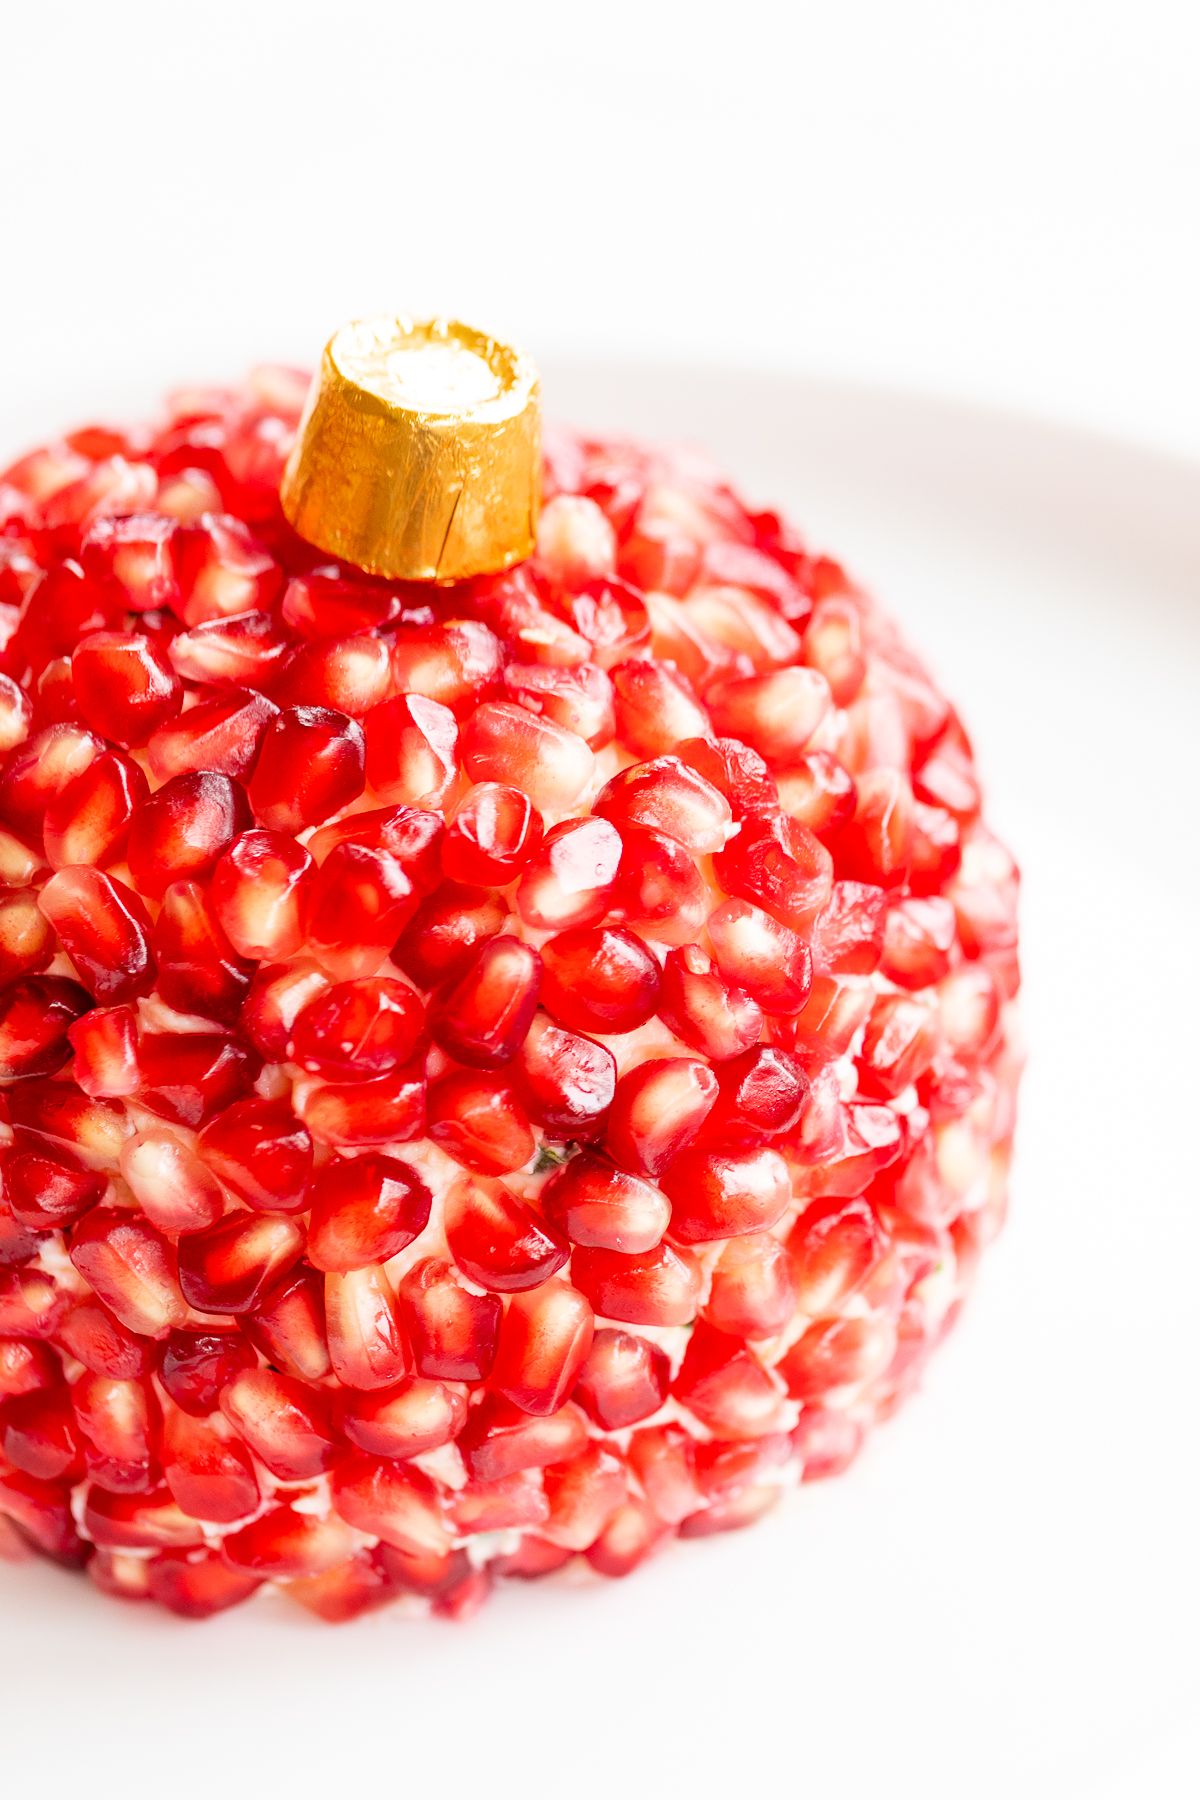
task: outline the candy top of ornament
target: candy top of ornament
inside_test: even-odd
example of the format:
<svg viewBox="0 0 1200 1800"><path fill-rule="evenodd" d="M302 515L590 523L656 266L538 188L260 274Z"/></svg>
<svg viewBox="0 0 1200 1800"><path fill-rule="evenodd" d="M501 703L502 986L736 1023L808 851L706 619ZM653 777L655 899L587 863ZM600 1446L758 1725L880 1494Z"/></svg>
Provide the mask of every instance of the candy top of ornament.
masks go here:
<svg viewBox="0 0 1200 1800"><path fill-rule="evenodd" d="M521 352L457 321L381 317L347 324L329 340L313 383L281 488L283 510L299 536L342 561L388 579L449 582L504 569L533 552L540 492L540 414L537 370Z"/></svg>

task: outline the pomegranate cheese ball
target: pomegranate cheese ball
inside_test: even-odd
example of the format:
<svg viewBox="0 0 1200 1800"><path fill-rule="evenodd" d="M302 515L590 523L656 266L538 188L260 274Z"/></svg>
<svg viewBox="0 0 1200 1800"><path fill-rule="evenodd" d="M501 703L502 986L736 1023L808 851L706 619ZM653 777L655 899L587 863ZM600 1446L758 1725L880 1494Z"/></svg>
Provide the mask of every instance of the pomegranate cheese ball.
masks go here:
<svg viewBox="0 0 1200 1800"><path fill-rule="evenodd" d="M983 822L970 744L956 713L875 603L774 513L749 511L717 473L676 452L567 436L547 444L535 555L502 573L440 586L376 579L331 562L287 526L278 493L308 382L267 369L240 391L184 393L152 430L85 429L24 457L0 477L0 1371L0 1551L78 1566L105 1592L204 1616L271 1588L334 1621L395 1599L453 1617L469 1614L499 1576L537 1577L567 1564L623 1576L667 1544L753 1523L793 1484L844 1470L867 1432L911 1391L1003 1218L1015 1103L1016 866Z"/></svg>

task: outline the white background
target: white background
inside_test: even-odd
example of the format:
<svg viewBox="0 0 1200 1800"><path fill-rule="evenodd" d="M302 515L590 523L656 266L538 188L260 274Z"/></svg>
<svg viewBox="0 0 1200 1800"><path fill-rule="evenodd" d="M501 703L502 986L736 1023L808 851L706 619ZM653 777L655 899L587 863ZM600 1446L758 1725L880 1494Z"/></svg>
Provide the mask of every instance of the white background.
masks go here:
<svg viewBox="0 0 1200 1800"><path fill-rule="evenodd" d="M39 1566L0 1570L0 1793L250 1800L250 1796L575 1794L903 1797L1189 1797L1200 1791L1195 1326L1200 1217L1195 1178L1197 742L1200 444L1200 30L1191 4L847 0L783 7L306 4L180 7L22 5L0 33L0 458L25 436L103 407L118 415L164 380L230 374L262 355L310 360L339 320L378 308L446 309L518 338L543 359L565 409L707 437L759 495L783 498L895 600L976 724L997 814L1025 861L1030 1063L1014 1219L926 1392L844 1482L820 1487L749 1534L681 1549L624 1585L509 1592L462 1633L379 1618L328 1632L266 1605L194 1629L120 1607ZM881 383L1099 428L1168 456L874 394ZM643 370L571 377L564 358L640 356ZM794 382L722 377L727 364L795 371ZM693 376L656 375L663 357L695 364Z"/></svg>

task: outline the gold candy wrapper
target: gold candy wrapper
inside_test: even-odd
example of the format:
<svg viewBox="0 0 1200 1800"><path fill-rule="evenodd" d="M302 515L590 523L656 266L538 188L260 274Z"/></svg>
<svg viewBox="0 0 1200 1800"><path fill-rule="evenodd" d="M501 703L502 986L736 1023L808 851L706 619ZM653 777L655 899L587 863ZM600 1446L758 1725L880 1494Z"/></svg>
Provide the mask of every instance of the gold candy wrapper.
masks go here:
<svg viewBox="0 0 1200 1800"><path fill-rule="evenodd" d="M520 352L458 322L384 317L347 324L328 341L280 487L283 511L298 534L336 559L390 579L448 582L504 569L532 553L540 495L540 415L537 370Z"/></svg>

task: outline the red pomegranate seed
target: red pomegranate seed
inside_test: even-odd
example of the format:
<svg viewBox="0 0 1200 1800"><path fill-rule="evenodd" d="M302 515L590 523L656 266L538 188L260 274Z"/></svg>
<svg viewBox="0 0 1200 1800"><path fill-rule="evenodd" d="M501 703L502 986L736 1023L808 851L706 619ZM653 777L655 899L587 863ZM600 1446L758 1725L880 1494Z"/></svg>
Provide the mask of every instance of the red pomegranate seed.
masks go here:
<svg viewBox="0 0 1200 1800"><path fill-rule="evenodd" d="M510 663L503 671L504 688L508 697L529 712L547 719L582 738L595 751L611 742L616 730L613 685L606 673L591 662L569 668L535 664Z"/></svg>
<svg viewBox="0 0 1200 1800"><path fill-rule="evenodd" d="M69 1307L69 1294L50 1277L39 1271L17 1267L0 1270L0 1333L38 1339L53 1337Z"/></svg>
<svg viewBox="0 0 1200 1800"><path fill-rule="evenodd" d="M307 1578L320 1575L346 1562L354 1552L357 1539L341 1520L331 1517L322 1519L282 1504L271 1509L222 1539L221 1554L233 1570L265 1579Z"/></svg>
<svg viewBox="0 0 1200 1800"><path fill-rule="evenodd" d="M568 1404L549 1414L534 1416L504 1398L489 1393L471 1412L459 1444L468 1473L478 1481L495 1481L566 1460L582 1451L587 1442L586 1420L577 1407Z"/></svg>
<svg viewBox="0 0 1200 1800"><path fill-rule="evenodd" d="M765 1012L775 1015L794 1013L802 1005L811 987L813 959L808 946L793 930L750 902L739 899L727 901L708 918L708 932L717 964L727 979L744 987Z"/></svg>
<svg viewBox="0 0 1200 1800"><path fill-rule="evenodd" d="M236 780L244 779L255 764L259 746L268 724L278 716L278 708L263 695L236 688L214 693L211 698L202 698L172 723L159 728L151 738L146 750L151 771L159 782L188 772L222 773Z"/></svg>
<svg viewBox="0 0 1200 1800"><path fill-rule="evenodd" d="M417 907L418 900L402 862L385 850L345 841L333 848L311 884L308 940L330 973L342 979L371 976L385 959L389 948Z"/></svg>
<svg viewBox="0 0 1200 1800"><path fill-rule="evenodd" d="M568 1246L558 1233L546 1225L531 1208L497 1182L484 1182L468 1176L456 1181L444 1197L444 1226L451 1256L468 1279L491 1291L510 1292L534 1288L554 1274L567 1260Z"/></svg>
<svg viewBox="0 0 1200 1800"><path fill-rule="evenodd" d="M645 1339L619 1329L608 1327L596 1330L588 1355L581 1368L572 1394L594 1422L606 1430L621 1430L653 1415L665 1401L670 1383L670 1364L665 1352Z"/></svg>
<svg viewBox="0 0 1200 1800"><path fill-rule="evenodd" d="M740 1055L758 1042L763 1030L763 1011L747 991L727 980L698 945L690 944L670 950L664 962L658 1012L665 1025L688 1046L716 1062Z"/></svg>
<svg viewBox="0 0 1200 1800"><path fill-rule="evenodd" d="M368 712L364 720L366 744L366 777L371 790L384 800L425 807L440 807L458 775L458 730L453 712L441 703L418 694L405 694L381 701Z"/></svg>
<svg viewBox="0 0 1200 1800"><path fill-rule="evenodd" d="M699 1303L700 1281L694 1264L664 1242L650 1251L631 1256L604 1249L580 1248L572 1258L572 1281L590 1301L597 1315L631 1324L663 1326L689 1324L695 1317Z"/></svg>
<svg viewBox="0 0 1200 1800"><path fill-rule="evenodd" d="M782 1048L764 1044L724 1063L716 1073L720 1090L701 1133L703 1143L752 1145L791 1130L800 1118L809 1088L808 1078L797 1056Z"/></svg>
<svg viewBox="0 0 1200 1800"><path fill-rule="evenodd" d="M851 878L891 889L901 886L907 878L911 861L912 827L912 791L904 774L895 768L875 768L858 775L856 808L852 819L840 828L834 839L839 869Z"/></svg>
<svg viewBox="0 0 1200 1800"><path fill-rule="evenodd" d="M653 757L674 751L683 739L707 737L710 729L708 717L689 680L671 666L642 656L619 664L612 669L617 730L622 740L641 757Z"/></svg>
<svg viewBox="0 0 1200 1800"><path fill-rule="evenodd" d="M81 637L95 631L119 628L122 621L119 600L88 577L76 561L69 559L57 563L26 591L17 625L4 652L9 674L22 682L53 658L70 654Z"/></svg>
<svg viewBox="0 0 1200 1800"><path fill-rule="evenodd" d="M629 1071L619 1079L607 1126L606 1144L614 1159L623 1167L655 1176L696 1136L718 1094L717 1077L709 1066L692 1057L650 1059Z"/></svg>
<svg viewBox="0 0 1200 1800"><path fill-rule="evenodd" d="M722 1240L768 1229L780 1218L791 1200L791 1185L786 1164L777 1151L766 1147L740 1151L685 1150L673 1157L661 1179L671 1205L671 1233L677 1239L686 1243Z"/></svg>
<svg viewBox="0 0 1200 1800"><path fill-rule="evenodd" d="M523 1168L532 1161L537 1146L529 1121L511 1084L501 1073L468 1071L456 1071L431 1084L428 1093L427 1131L432 1140L466 1167L486 1175L503 1175Z"/></svg>
<svg viewBox="0 0 1200 1800"><path fill-rule="evenodd" d="M89 997L79 985L60 976L34 975L13 983L0 993L0 1080L11 1081L53 1073L68 1060L72 1048L68 1035L71 1026L89 1008Z"/></svg>
<svg viewBox="0 0 1200 1800"><path fill-rule="evenodd" d="M525 793L516 788L485 781L469 789L455 811L443 843L442 858L445 874L453 881L475 886L506 885L518 876L541 842L543 830L541 817Z"/></svg>
<svg viewBox="0 0 1200 1800"><path fill-rule="evenodd" d="M338 1406L338 1422L342 1433L353 1446L369 1455L398 1461L418 1456L453 1441L461 1431L468 1415L464 1391L439 1381L411 1378L388 1390L342 1395Z"/></svg>
<svg viewBox="0 0 1200 1800"><path fill-rule="evenodd" d="M560 1025L582 1032L621 1033L631 1031L651 1017L656 1007L660 983L659 965L636 934L619 926L571 929L552 937L542 946L543 975L542 1002Z"/></svg>
<svg viewBox="0 0 1200 1800"><path fill-rule="evenodd" d="M309 854L293 840L276 831L254 830L237 838L215 867L211 880L212 901L221 926L237 954L257 961L286 957L299 948L306 934L309 897L315 866Z"/></svg>
<svg viewBox="0 0 1200 1800"><path fill-rule="evenodd" d="M112 1206L95 1206L73 1230L70 1248L71 1263L97 1296L124 1326L142 1337L162 1338L185 1320L186 1309L175 1251L158 1230L136 1215Z"/></svg>
<svg viewBox="0 0 1200 1800"><path fill-rule="evenodd" d="M644 597L626 583L618 580L596 579L588 582L569 602L568 618L585 646L590 647L590 658L603 668L609 669L646 645L650 636L650 621Z"/></svg>
<svg viewBox="0 0 1200 1800"><path fill-rule="evenodd" d="M132 633L94 632L81 639L71 658L72 683L83 721L112 742L125 746L145 743L152 733L179 712L182 702L182 684L167 655L147 637Z"/></svg>
<svg viewBox="0 0 1200 1800"><path fill-rule="evenodd" d="M184 774L171 779L135 808L129 830L128 861L139 891L159 900L173 881L205 877L252 820L243 788L227 776L205 772Z"/></svg>
<svg viewBox="0 0 1200 1800"><path fill-rule="evenodd" d="M515 906L524 922L535 929L551 931L594 923L602 918L612 903L623 844L615 828L607 820L588 818L553 827L522 872L515 896Z"/></svg>
<svg viewBox="0 0 1200 1800"><path fill-rule="evenodd" d="M94 1009L73 1024L68 1033L75 1054L72 1069L73 1080L89 1095L120 1096L135 1092L142 1082L137 1056L137 1015L130 1006L109 1009Z"/></svg>
<svg viewBox="0 0 1200 1800"><path fill-rule="evenodd" d="M823 1479L843 1472L854 1459L862 1442L863 1427L844 1413L806 1404L792 1434L792 1444L801 1463L803 1481Z"/></svg>
<svg viewBox="0 0 1200 1800"><path fill-rule="evenodd" d="M220 1397L221 1409L232 1428L274 1476L285 1482L303 1481L329 1470L337 1459L336 1438L329 1399L322 1391L271 1370L251 1369L241 1373L223 1387Z"/></svg>
<svg viewBox="0 0 1200 1800"><path fill-rule="evenodd" d="M83 1168L63 1151L53 1158L34 1149L15 1154L4 1170L5 1197L17 1223L34 1231L65 1229L82 1217L103 1198L106 1185L104 1177L96 1171Z"/></svg>
<svg viewBox="0 0 1200 1800"><path fill-rule="evenodd" d="M724 682L706 694L706 702L718 734L739 739L761 754L773 769L787 769L801 756L828 712L831 700L828 681L819 670L793 666Z"/></svg>
<svg viewBox="0 0 1200 1800"><path fill-rule="evenodd" d="M785 811L792 819L827 838L853 817L856 803L855 781L840 762L827 751L809 751L797 759L780 777L780 799Z"/></svg>
<svg viewBox="0 0 1200 1800"><path fill-rule="evenodd" d="M4 1337L0 1342L0 1401L51 1387L58 1381L61 1372L57 1356L47 1345Z"/></svg>
<svg viewBox="0 0 1200 1800"><path fill-rule="evenodd" d="M0 1268L20 1268L30 1263L39 1255L44 1244L48 1241L47 1234L24 1225L15 1217L8 1199L0 1193Z"/></svg>
<svg viewBox="0 0 1200 1800"><path fill-rule="evenodd" d="M816 921L813 931L812 948L815 967L823 972L846 974L869 974L878 966L883 949L887 895L877 885L835 881L829 905Z"/></svg>
<svg viewBox="0 0 1200 1800"><path fill-rule="evenodd" d="M678 757L668 755L631 765L609 780L594 802L594 812L615 824L623 832L627 826L653 831L672 839L694 854L708 854L721 849L732 832L732 811L724 795Z"/></svg>
<svg viewBox="0 0 1200 1800"><path fill-rule="evenodd" d="M182 1237L179 1247L179 1282L188 1304L201 1313L238 1314L252 1311L274 1283L296 1262L304 1245L303 1232L287 1218L241 1213L230 1215L208 1229Z"/></svg>
<svg viewBox="0 0 1200 1800"><path fill-rule="evenodd" d="M886 1240L874 1212L866 1199L832 1199L819 1200L808 1207L798 1220L788 1240L798 1304L808 1315L821 1317L835 1312L863 1283L884 1252Z"/></svg>
<svg viewBox="0 0 1200 1800"><path fill-rule="evenodd" d="M828 1394L832 1390L864 1383L881 1373L891 1361L896 1345L896 1331L890 1320L882 1317L854 1317L821 1321L811 1326L777 1365L791 1395L805 1401Z"/></svg>
<svg viewBox="0 0 1200 1800"><path fill-rule="evenodd" d="M543 1529L551 1541L576 1551L585 1551L595 1541L626 1497L627 1481L625 1468L617 1456L598 1445L592 1445L574 1460L546 1471L544 1488L549 1507L549 1517Z"/></svg>
<svg viewBox="0 0 1200 1800"><path fill-rule="evenodd" d="M714 860L716 877L727 893L757 903L784 925L802 933L810 929L815 916L829 903L832 887L833 861L829 852L809 829L782 816L774 820L747 824Z"/></svg>
<svg viewBox="0 0 1200 1800"><path fill-rule="evenodd" d="M132 1134L134 1127L122 1102L84 1095L69 1082L24 1080L9 1090L8 1107L13 1125L46 1140L53 1150L65 1149L88 1167L115 1170L124 1141Z"/></svg>
<svg viewBox="0 0 1200 1800"><path fill-rule="evenodd" d="M494 1294L475 1295L463 1286L450 1263L428 1258L416 1264L400 1278L398 1290L402 1319L412 1339L416 1367L424 1377L478 1382L486 1378L494 1360L502 1304Z"/></svg>
<svg viewBox="0 0 1200 1800"><path fill-rule="evenodd" d="M544 1416L557 1412L569 1395L593 1341L593 1309L581 1294L565 1282L548 1282L533 1292L514 1295L506 1305L491 1382L493 1388L527 1413Z"/></svg>
<svg viewBox="0 0 1200 1800"><path fill-rule="evenodd" d="M365 744L361 725L343 713L322 706L292 706L277 715L265 728L249 787L250 800L260 824L275 832L297 832L323 823L358 797L364 786Z"/></svg>
<svg viewBox="0 0 1200 1800"><path fill-rule="evenodd" d="M332 1272L347 1272L387 1261L419 1236L429 1220L433 1197L414 1168L399 1159L374 1152L352 1158L334 1157L319 1171L309 1197L310 1217L307 1256L316 1268Z"/></svg>
<svg viewBox="0 0 1200 1800"><path fill-rule="evenodd" d="M136 1335L94 1300L83 1300L68 1313L59 1329L58 1336L63 1348L89 1371L115 1379L128 1379L149 1373L156 1365L158 1358L157 1345Z"/></svg>
<svg viewBox="0 0 1200 1800"><path fill-rule="evenodd" d="M186 680L203 684L227 684L235 687L270 686L287 654L287 641L269 613L249 612L207 621L172 637L168 653L176 672Z"/></svg>
<svg viewBox="0 0 1200 1800"><path fill-rule="evenodd" d="M209 620L267 608L280 587L280 569L242 522L228 515L214 515L178 529L173 540L172 559L179 585L182 616L190 627Z"/></svg>
<svg viewBox="0 0 1200 1800"><path fill-rule="evenodd" d="M251 965L237 956L215 913L208 890L195 882L175 882L167 889L151 939L158 970L157 993L164 1002L178 1012L231 1024L236 1022L251 980Z"/></svg>
<svg viewBox="0 0 1200 1800"><path fill-rule="evenodd" d="M224 1186L253 1209L264 1212L294 1213L305 1209L313 1159L312 1139L286 1103L252 1096L229 1105L206 1125L197 1143L201 1159Z"/></svg>
<svg viewBox="0 0 1200 1800"><path fill-rule="evenodd" d="M519 787L540 811L562 812L577 802L593 780L594 757L587 743L572 731L505 700L482 704L463 727L461 750L463 765L472 781Z"/></svg>
<svg viewBox="0 0 1200 1800"><path fill-rule="evenodd" d="M18 977L43 971L54 954L54 934L38 906L36 892L32 887L0 890L0 981L7 983Z"/></svg>
<svg viewBox="0 0 1200 1800"><path fill-rule="evenodd" d="M703 929L708 903L704 882L690 854L671 839L654 832L624 828L623 835L623 857L614 895L614 908L627 925L645 937L675 945L692 941Z"/></svg>
<svg viewBox="0 0 1200 1800"><path fill-rule="evenodd" d="M231 1569L216 1553L205 1550L163 1551L146 1565L148 1592L152 1599L178 1615L189 1618L206 1618L249 1599L261 1584L257 1578Z"/></svg>
<svg viewBox="0 0 1200 1800"><path fill-rule="evenodd" d="M149 790L142 769L116 751L105 751L97 756L53 797L45 814L43 840L47 859L54 870L82 864L100 866L118 861L124 852L131 822Z"/></svg>
<svg viewBox="0 0 1200 1800"><path fill-rule="evenodd" d="M670 1205L664 1193L651 1182L617 1168L595 1153L580 1151L552 1175L538 1196L544 1213L574 1244L607 1249L629 1254L652 1250L662 1239L670 1218Z"/></svg>
<svg viewBox="0 0 1200 1800"><path fill-rule="evenodd" d="M424 1030L424 1005L414 990L388 977L341 983L317 995L297 1016L293 1033L292 1060L312 1072L336 1078L368 1077L385 1074L411 1059Z"/></svg>
<svg viewBox="0 0 1200 1800"><path fill-rule="evenodd" d="M160 1406L149 1381L142 1379L119 1379L87 1372L72 1385L71 1401L89 1477L111 1492L145 1492L162 1479L159 1464Z"/></svg>
<svg viewBox="0 0 1200 1800"><path fill-rule="evenodd" d="M331 1361L334 1374L345 1387L370 1390L392 1386L410 1370L409 1353L400 1328L393 1290L381 1266L371 1265L344 1272L328 1273L325 1280L325 1315Z"/></svg>
<svg viewBox="0 0 1200 1800"><path fill-rule="evenodd" d="M275 682L274 691L281 704L332 708L359 720L388 695L390 684L390 660L387 646L377 636L361 635L317 640L301 646L289 656Z"/></svg>
<svg viewBox="0 0 1200 1800"><path fill-rule="evenodd" d="M670 1535L671 1528L659 1519L644 1500L632 1495L622 1503L611 1516L600 1535L585 1553L588 1562L595 1571L611 1578L620 1578L632 1572Z"/></svg>
<svg viewBox="0 0 1200 1800"><path fill-rule="evenodd" d="M138 895L113 877L93 868L77 867L57 871L42 889L39 904L85 985L100 1002L119 1002L148 993L157 972L150 943L150 920Z"/></svg>
<svg viewBox="0 0 1200 1800"><path fill-rule="evenodd" d="M28 844L42 845L45 818L54 799L106 749L101 739L78 724L53 723L9 752L0 772L0 820Z"/></svg>
<svg viewBox="0 0 1200 1800"><path fill-rule="evenodd" d="M330 1362L325 1326L323 1277L305 1264L272 1286L250 1313L241 1317L242 1332L267 1360L285 1373L314 1382L329 1374Z"/></svg>
<svg viewBox="0 0 1200 1800"><path fill-rule="evenodd" d="M697 1477L695 1439L677 1423L644 1427L631 1433L627 1450L628 1461L657 1517L669 1525L676 1524L704 1504L705 1498Z"/></svg>
<svg viewBox="0 0 1200 1800"><path fill-rule="evenodd" d="M510 1062L524 1040L537 1005L543 969L537 952L516 938L505 935L490 938L475 951L452 984L440 993L429 1011L429 1029L437 1043L460 1061L478 1068L496 1068Z"/></svg>
<svg viewBox="0 0 1200 1800"><path fill-rule="evenodd" d="M393 642L391 656L393 685L402 693L423 696L450 708L460 717L490 691L499 678L504 658L501 643L486 624L470 620L458 620L445 624L400 628Z"/></svg>
<svg viewBox="0 0 1200 1800"><path fill-rule="evenodd" d="M725 797L736 819L773 815L779 809L780 797L776 780L762 756L736 738L713 738L706 736L688 738L676 745L678 757Z"/></svg>
<svg viewBox="0 0 1200 1800"><path fill-rule="evenodd" d="M400 864L415 890L424 896L437 886L441 872L440 847L445 828L439 813L403 806L390 806L366 811L356 811L321 828L310 839L310 851L316 861L323 864L338 846L345 843L356 844L385 854Z"/></svg>
<svg viewBox="0 0 1200 1800"><path fill-rule="evenodd" d="M860 1055L859 1090L865 1097L892 1099L920 1079L932 1063L938 1047L937 1015L930 1006L914 998L893 994L880 996L873 1009L865 1032Z"/></svg>
<svg viewBox="0 0 1200 1800"><path fill-rule="evenodd" d="M0 1517L14 1521L26 1539L44 1554L68 1566L83 1567L89 1553L88 1548L76 1529L71 1507L69 1490L57 1483L47 1482L16 1471L0 1475ZM92 1542L98 1541L89 1530Z"/></svg>
<svg viewBox="0 0 1200 1800"><path fill-rule="evenodd" d="M424 1127L426 1108L426 1084L419 1066L378 1078L345 1084L329 1084L308 1090L302 1105L303 1118L313 1137L322 1143L339 1147L358 1148L401 1142L418 1136Z"/></svg>
<svg viewBox="0 0 1200 1800"><path fill-rule="evenodd" d="M448 1550L451 1543L435 1487L429 1478L416 1469L401 1469L388 1462L358 1455L347 1458L334 1473L332 1488L334 1504L340 1517L357 1530L370 1534L395 1547L418 1556Z"/></svg>
<svg viewBox="0 0 1200 1800"><path fill-rule="evenodd" d="M163 1388L175 1405L191 1416L205 1418L214 1410L226 1385L255 1365L254 1352L238 1332L229 1330L209 1331L176 1330L171 1333L164 1346L159 1375Z"/></svg>
<svg viewBox="0 0 1200 1800"><path fill-rule="evenodd" d="M219 1182L187 1145L167 1131L146 1130L127 1140L121 1151L121 1173L147 1217L161 1230L170 1233L203 1230L221 1218L225 1209L225 1196Z"/></svg>
<svg viewBox="0 0 1200 1800"><path fill-rule="evenodd" d="M141 1081L138 1096L140 1104L161 1118L197 1129L251 1087L260 1067L258 1056L234 1037L213 1033L144 1032L139 1040L138 1059Z"/></svg>
<svg viewBox="0 0 1200 1800"><path fill-rule="evenodd" d="M203 1527L180 1508L166 1487L155 1487L144 1493L111 1493L96 1485L88 1488L83 1523L89 1539L99 1545L125 1550L193 1547L203 1544Z"/></svg>
<svg viewBox="0 0 1200 1800"><path fill-rule="evenodd" d="M11 1468L42 1481L72 1482L80 1478L84 1467L78 1428L68 1390L63 1386L53 1386L8 1400L0 1413L0 1455Z"/></svg>
<svg viewBox="0 0 1200 1800"><path fill-rule="evenodd" d="M459 972L474 950L501 930L508 914L497 895L447 881L426 898L410 919L392 953L397 964L419 987L435 988Z"/></svg>
<svg viewBox="0 0 1200 1800"><path fill-rule="evenodd" d="M616 1088L616 1063L607 1047L555 1025L545 1014L536 1014L510 1073L527 1115L552 1137L584 1139L598 1135Z"/></svg>
<svg viewBox="0 0 1200 1800"><path fill-rule="evenodd" d="M771 1234L732 1239L723 1249L713 1273L704 1315L717 1330L744 1339L771 1337L782 1330L794 1313L797 1303L791 1263L784 1246Z"/></svg>
<svg viewBox="0 0 1200 1800"><path fill-rule="evenodd" d="M28 696L20 686L7 675L0 675L0 753L6 753L25 740L29 736L33 715L33 709Z"/></svg>
<svg viewBox="0 0 1200 1800"><path fill-rule="evenodd" d="M690 1337L684 1358L671 1391L688 1411L721 1439L757 1439L778 1427L782 1414L783 1386L740 1339L727 1336L701 1320Z"/></svg>

